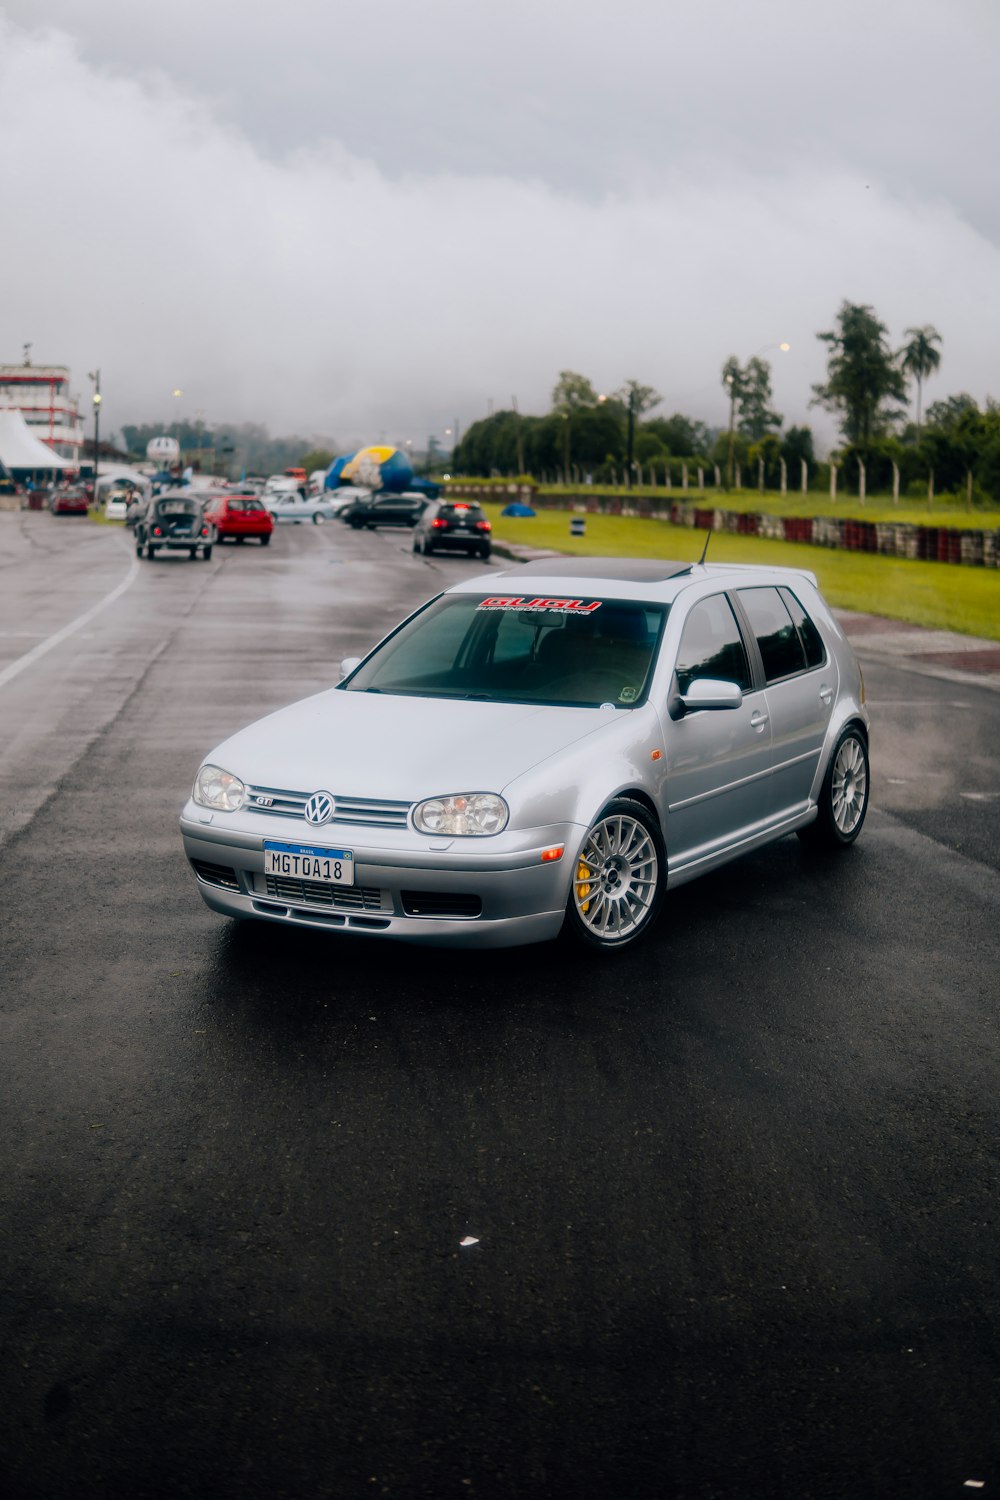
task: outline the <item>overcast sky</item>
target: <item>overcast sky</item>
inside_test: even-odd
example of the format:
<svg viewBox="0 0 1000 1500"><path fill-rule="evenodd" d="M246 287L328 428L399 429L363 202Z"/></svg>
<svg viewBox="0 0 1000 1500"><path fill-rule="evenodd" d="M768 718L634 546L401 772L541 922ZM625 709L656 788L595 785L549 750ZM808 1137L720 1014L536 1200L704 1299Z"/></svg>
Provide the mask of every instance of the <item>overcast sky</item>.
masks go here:
<svg viewBox="0 0 1000 1500"><path fill-rule="evenodd" d="M841 300L872 303L898 345L907 326L934 324L943 336L941 372L927 383L924 403L957 391L1000 396L1000 194L997 190L999 7L995 0L804 0L478 0L292 0L262 8L237 0L171 0L170 6L103 0L8 0L0 6L0 196L3 211L0 362L18 359L30 339L35 362L68 363L83 394L88 370L100 366L108 427L169 416L265 421L275 433L327 434L345 448L381 439L416 443L518 400L521 411L544 411L560 369L578 370L608 392L634 377L664 394L664 408L723 425L728 414L718 371L729 354L772 358L776 404L788 423L811 422L823 447L835 434L829 417L807 404L826 363L815 333L831 327Z"/></svg>

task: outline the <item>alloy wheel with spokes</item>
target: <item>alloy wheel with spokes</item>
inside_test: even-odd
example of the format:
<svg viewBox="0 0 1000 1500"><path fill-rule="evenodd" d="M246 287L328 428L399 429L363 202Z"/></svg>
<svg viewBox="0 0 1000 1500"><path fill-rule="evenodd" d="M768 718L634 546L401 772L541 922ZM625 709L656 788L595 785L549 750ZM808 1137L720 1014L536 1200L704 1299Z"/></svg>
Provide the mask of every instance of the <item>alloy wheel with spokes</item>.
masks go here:
<svg viewBox="0 0 1000 1500"><path fill-rule="evenodd" d="M859 729L852 727L844 732L835 747L820 793L817 820L799 831L799 838L807 844L830 848L844 847L853 843L861 831L867 811L870 789L869 755L865 738Z"/></svg>
<svg viewBox="0 0 1000 1500"><path fill-rule="evenodd" d="M635 940L653 919L662 895L664 859L662 841L649 812L639 804L622 798L611 803L589 830L579 852L568 910L572 931L586 942L604 948L617 948Z"/></svg>

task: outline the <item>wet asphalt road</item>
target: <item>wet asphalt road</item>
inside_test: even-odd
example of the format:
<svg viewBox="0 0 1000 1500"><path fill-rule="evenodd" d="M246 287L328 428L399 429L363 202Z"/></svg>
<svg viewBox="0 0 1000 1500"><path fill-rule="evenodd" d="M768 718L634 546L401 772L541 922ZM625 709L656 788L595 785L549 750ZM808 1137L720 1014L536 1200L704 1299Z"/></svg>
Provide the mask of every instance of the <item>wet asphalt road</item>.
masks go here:
<svg viewBox="0 0 1000 1500"><path fill-rule="evenodd" d="M865 669L875 729L873 807L861 843L836 860L807 855L794 838L674 893L648 945L601 965L555 945L482 955L438 953L221 920L203 908L181 853L175 819L201 755L233 728L320 685L411 605L482 564L411 558L408 536L282 527L269 550L218 547L210 564L171 557L135 568L122 533L71 518L0 514L0 889L3 893L0 1130L0 1493L8 1500L107 1497L672 1497L947 1496L1000 1489L997 955L1000 695L877 664ZM120 597L43 655L46 641L131 577Z"/></svg>

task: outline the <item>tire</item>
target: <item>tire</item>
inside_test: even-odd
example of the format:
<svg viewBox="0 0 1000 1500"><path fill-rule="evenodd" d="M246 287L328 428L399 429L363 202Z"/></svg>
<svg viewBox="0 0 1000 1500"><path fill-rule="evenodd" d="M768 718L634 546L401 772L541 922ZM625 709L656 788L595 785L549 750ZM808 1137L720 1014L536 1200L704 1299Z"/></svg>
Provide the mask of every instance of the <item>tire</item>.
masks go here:
<svg viewBox="0 0 1000 1500"><path fill-rule="evenodd" d="M143 556L144 548L142 543L138 542L136 545L136 556L141 559Z"/></svg>
<svg viewBox="0 0 1000 1500"><path fill-rule="evenodd" d="M326 516L320 512L316 512L313 517L313 524L316 525L324 524L326 520Z"/></svg>
<svg viewBox="0 0 1000 1500"><path fill-rule="evenodd" d="M206 562L211 559L213 547L211 543L203 547L203 557Z"/></svg>
<svg viewBox="0 0 1000 1500"><path fill-rule="evenodd" d="M420 555L424 550L422 545L418 538L414 537L412 544L412 552L417 555Z"/></svg>
<svg viewBox="0 0 1000 1500"><path fill-rule="evenodd" d="M157 547L151 543L146 543L146 554L149 559L153 559L155 556L157 551Z"/></svg>
<svg viewBox="0 0 1000 1500"><path fill-rule="evenodd" d="M567 911L565 929L570 937L588 947L608 951L620 949L642 937L651 926L662 902L666 872L666 858L662 837L654 817L645 806L625 797L609 802L583 840L578 856Z"/></svg>
<svg viewBox="0 0 1000 1500"><path fill-rule="evenodd" d="M489 560L491 553L491 549L488 545L481 548L479 554L482 560L485 561Z"/></svg>
<svg viewBox="0 0 1000 1500"><path fill-rule="evenodd" d="M867 742L862 730L852 725L838 739L823 781L818 804L818 816L814 822L797 831L801 841L809 847L831 849L848 847L858 838L865 820L870 792L870 772Z"/></svg>
<svg viewBox="0 0 1000 1500"><path fill-rule="evenodd" d="M269 534L267 535L263 535L259 538L260 542L260 545L265 547L269 545L271 538Z"/></svg>
<svg viewBox="0 0 1000 1500"><path fill-rule="evenodd" d="M190 560L196 560L198 551L197 547L188 548Z"/></svg>
<svg viewBox="0 0 1000 1500"><path fill-rule="evenodd" d="M237 545L242 545L245 539L243 535L237 535L234 539Z"/></svg>

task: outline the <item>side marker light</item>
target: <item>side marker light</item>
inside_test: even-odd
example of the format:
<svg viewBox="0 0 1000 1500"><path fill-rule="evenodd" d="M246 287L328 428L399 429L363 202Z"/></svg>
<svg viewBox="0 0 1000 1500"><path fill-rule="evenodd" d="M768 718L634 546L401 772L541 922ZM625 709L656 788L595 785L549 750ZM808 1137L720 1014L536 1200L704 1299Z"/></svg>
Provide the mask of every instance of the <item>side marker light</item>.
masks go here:
<svg viewBox="0 0 1000 1500"><path fill-rule="evenodd" d="M650 754L651 761L656 761L662 758L662 751L658 749L654 749Z"/></svg>
<svg viewBox="0 0 1000 1500"><path fill-rule="evenodd" d="M564 846L555 846L542 851L540 858L542 862L552 862L560 860L564 853Z"/></svg>

